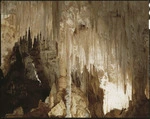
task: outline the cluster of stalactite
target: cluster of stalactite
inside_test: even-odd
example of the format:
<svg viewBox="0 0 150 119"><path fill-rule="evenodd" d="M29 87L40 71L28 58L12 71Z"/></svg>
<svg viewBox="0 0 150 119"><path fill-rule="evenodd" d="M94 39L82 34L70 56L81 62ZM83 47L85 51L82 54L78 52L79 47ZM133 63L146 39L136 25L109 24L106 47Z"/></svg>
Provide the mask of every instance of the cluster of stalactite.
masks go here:
<svg viewBox="0 0 150 119"><path fill-rule="evenodd" d="M88 9L88 5L82 5L79 10L76 3L68 3L68 7L66 14L65 21L70 20L70 24L64 21L61 22L63 27L59 37L61 42L60 45L60 58L64 59L64 61L71 62L71 65L66 65L66 70L79 70L83 73L84 66L87 66L89 72L93 72L93 66L96 66L97 72L102 69L107 75L105 78L99 77L99 81L107 83L104 86L100 85L104 90L104 113L108 112L114 108L118 108L120 109L129 107L129 102L131 99L134 103L145 97L145 90L148 97L148 88L146 87L146 83L148 80L148 75L147 71L148 69L147 65L148 61L148 46L146 46L148 40L145 36L147 30L148 32L148 27L145 22L142 26L135 25L136 18L132 15L136 13L132 7L135 7L135 3L124 2L122 3L114 3L116 9L106 18L98 14L103 14L98 8L102 9L106 7L110 7L113 3L95 2L90 5L91 11L90 11L92 19L89 27L84 19L85 18L78 19L76 18L82 14L84 7ZM76 23L74 32L72 34L71 26L71 22ZM140 15L136 14L138 19L137 24L139 24L143 22ZM86 86L87 79L85 79L81 87L85 87L83 88L83 92ZM122 4L126 9L120 9L118 4ZM84 22L78 23L77 24L78 20L83 20ZM87 10L87 12L84 12L87 15L89 11ZM72 13L69 17L67 14ZM74 14L77 6L76 14ZM110 103L114 100L114 104ZM144 3L140 3L144 5L142 7L146 4ZM71 7L73 5L74 9ZM147 17L144 18L147 20ZM110 10L108 13L112 11Z"/></svg>
<svg viewBox="0 0 150 119"><path fill-rule="evenodd" d="M27 30L24 36L20 37L19 41L21 53L24 54L25 53L30 54L32 50L40 50L40 44L41 38L41 34L39 35L38 33L37 37L34 37L34 40L32 44L32 41L30 29L30 26L27 34Z"/></svg>
<svg viewBox="0 0 150 119"><path fill-rule="evenodd" d="M40 30L45 37L45 39L50 39L55 42L56 42L59 61L59 77L67 77L67 88L66 88L68 96L67 100L67 116L70 117L70 112L71 82L72 84L71 72L78 71L82 74L85 65L89 72L93 75L95 68L97 72L103 71L105 75L98 75L99 85L104 91L104 102L103 106L104 114L115 108L119 108L120 109L129 107L129 101L133 100L133 103L145 97L145 91L148 98L148 74L147 70L148 56L148 48L147 44L148 40L148 26L146 20L148 21L148 16L140 16L148 11L148 7L146 8L144 7L148 4L145 2L138 2L140 3L126 1L122 2L104 2L106 1L98 2L74 2L76 1L68 2L49 2L48 1L42 2L41 1L33 2L28 1L23 3L21 2L17 2L17 8L19 9L16 13L17 18L16 23L17 30L22 34L23 29L26 29L26 27L31 26L33 29L32 36ZM89 83L92 79L83 78L80 88L86 94L87 87ZM49 42L44 45L50 46ZM136 9L139 12L136 15ZM139 5L139 8L135 7ZM114 103L110 102L114 101Z"/></svg>

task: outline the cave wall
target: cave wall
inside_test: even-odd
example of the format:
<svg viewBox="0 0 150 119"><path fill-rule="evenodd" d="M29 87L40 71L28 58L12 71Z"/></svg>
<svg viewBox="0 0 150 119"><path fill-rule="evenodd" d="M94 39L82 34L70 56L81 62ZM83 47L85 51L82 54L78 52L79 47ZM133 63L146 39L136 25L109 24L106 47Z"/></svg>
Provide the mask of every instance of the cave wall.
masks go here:
<svg viewBox="0 0 150 119"><path fill-rule="evenodd" d="M149 46L148 33L148 12L148 1L140 1L136 2L132 1L110 1L112 2L104 1L77 1L59 1L54 2L44 1L20 1L18 2L8 2L11 3L15 3L13 9L13 14L8 11L6 7L1 7L4 9L4 13L10 14L10 16L2 19L10 24L14 20L12 24L15 30L11 33L15 32L15 38L7 38L9 35L2 35L1 40L5 47L2 51L3 57L8 46L6 47L7 43L5 39L15 39L10 41L13 45L16 40L25 33L26 29L31 28L31 37L35 36L39 31L44 37L40 44L45 43L43 51L41 48L41 56L45 73L50 80L50 87L58 79L59 88L64 88L71 89L71 73L76 71L83 75L85 65L88 73L99 78L94 79L93 83L99 83L95 88L102 88L104 92L103 103L104 103L103 108L104 114L115 108L129 107L129 100L135 102L146 96L149 98L148 75L148 50ZM74 77L81 83L79 87L86 95L87 93L87 85L92 82L92 79ZM94 85L90 85L88 90L92 90L94 94L92 95L97 95L99 90L93 91ZM12 29L3 26L7 24L2 22L2 30L3 31ZM52 64L52 58L57 61ZM67 92L70 99L71 92ZM115 103L111 103L114 96ZM11 18L11 21L6 20ZM99 72L95 75L94 72ZM57 44L57 49L55 46ZM103 75L100 73L103 72Z"/></svg>

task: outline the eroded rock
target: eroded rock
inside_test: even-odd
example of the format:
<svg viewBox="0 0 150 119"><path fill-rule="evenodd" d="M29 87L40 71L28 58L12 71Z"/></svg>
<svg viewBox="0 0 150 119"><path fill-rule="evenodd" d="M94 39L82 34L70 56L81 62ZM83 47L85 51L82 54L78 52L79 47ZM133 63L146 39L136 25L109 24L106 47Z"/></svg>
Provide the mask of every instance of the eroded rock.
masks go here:
<svg viewBox="0 0 150 119"><path fill-rule="evenodd" d="M8 118L14 118L23 117L24 114L23 109L22 107L19 107L15 109L12 114L6 114L5 117Z"/></svg>
<svg viewBox="0 0 150 119"><path fill-rule="evenodd" d="M91 115L89 110L88 107L88 101L86 95L84 95L84 94L81 90L76 87L77 86L72 85L71 101L71 113L72 117L82 117L87 118L85 117L90 117L90 115Z"/></svg>
<svg viewBox="0 0 150 119"><path fill-rule="evenodd" d="M48 117L47 113L51 110L50 109L48 104L43 102L40 100L37 108L30 109L32 110L23 116L24 117L26 118L30 117L31 118L32 117L37 118L41 117L39 118L47 118Z"/></svg>
<svg viewBox="0 0 150 119"><path fill-rule="evenodd" d="M63 116L64 118L65 114L65 110L66 108L64 102L61 100L55 107L51 109L51 110L48 114L49 117L55 116L58 117L62 117Z"/></svg>
<svg viewBox="0 0 150 119"><path fill-rule="evenodd" d="M106 116L103 116L109 118L107 117L111 118L109 117L119 118L123 117L124 112L125 114L125 109L120 110L118 109L114 109L112 110L105 115Z"/></svg>

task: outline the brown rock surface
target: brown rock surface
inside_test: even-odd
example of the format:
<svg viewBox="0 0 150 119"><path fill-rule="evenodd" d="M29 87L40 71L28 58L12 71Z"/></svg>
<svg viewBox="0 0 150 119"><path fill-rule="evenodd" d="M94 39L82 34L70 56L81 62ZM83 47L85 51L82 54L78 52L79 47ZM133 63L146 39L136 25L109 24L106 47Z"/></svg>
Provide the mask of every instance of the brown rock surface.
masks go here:
<svg viewBox="0 0 150 119"><path fill-rule="evenodd" d="M19 117L20 118L21 116L22 118L24 114L23 109L22 107L19 107L15 109L12 114L6 114L5 117L8 118L18 118Z"/></svg>
<svg viewBox="0 0 150 119"><path fill-rule="evenodd" d="M48 116L50 117L54 116L59 117L64 117L65 115L65 110L66 108L64 102L61 100L57 105L52 108L50 112L48 112Z"/></svg>

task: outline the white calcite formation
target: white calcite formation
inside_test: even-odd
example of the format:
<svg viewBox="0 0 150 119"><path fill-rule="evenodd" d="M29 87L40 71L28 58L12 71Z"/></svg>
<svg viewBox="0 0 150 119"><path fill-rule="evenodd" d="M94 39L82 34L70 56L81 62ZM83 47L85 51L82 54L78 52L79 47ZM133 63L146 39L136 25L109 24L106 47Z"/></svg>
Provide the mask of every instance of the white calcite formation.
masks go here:
<svg viewBox="0 0 150 119"><path fill-rule="evenodd" d="M23 35L27 28L31 27L31 37L35 36L39 31L44 36L40 42L41 54L40 53L45 73L50 80L50 86L52 87L53 83L58 82L57 84L58 91L66 89L66 104L59 102L64 106L61 110L59 106L60 115L64 115L63 109L66 109L67 117L77 117L82 116L81 111L79 111L75 103L71 110L71 102L75 102L74 98L72 98L72 87L72 81L71 72L79 71L82 75L84 71L84 66L86 66L87 70L94 76L95 69L100 77L96 78L98 81L98 86L104 91L103 105L103 112L105 114L115 108L120 109L129 107L129 101L133 101L133 104L146 97L149 98L148 61L148 51L149 47L148 32L148 1L140 1L136 2L132 1L90 1L42 1L16 1L14 5L14 17L11 18L16 21L12 23L14 31L7 33L12 33L10 37L7 35L3 35L7 30L11 30L10 21L6 20L12 16L11 12L4 7L2 13L7 11L7 18L3 16L3 20L8 22L2 22L2 44L5 45L5 50L2 50L2 56L4 56L6 49L10 47L6 45L5 39L9 39L12 44L15 42L12 38L12 34L14 33L16 39ZM92 82L92 79L82 78L85 80L79 81L81 84L78 88L85 94L87 94L87 87L90 82ZM49 112L49 115L58 114L56 109ZM99 74L100 70L104 72L104 76ZM53 100L50 96L49 100ZM8 25L4 27L3 24Z"/></svg>

